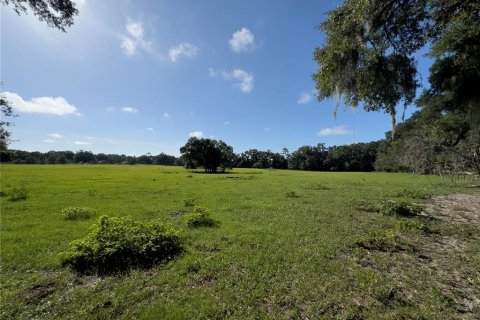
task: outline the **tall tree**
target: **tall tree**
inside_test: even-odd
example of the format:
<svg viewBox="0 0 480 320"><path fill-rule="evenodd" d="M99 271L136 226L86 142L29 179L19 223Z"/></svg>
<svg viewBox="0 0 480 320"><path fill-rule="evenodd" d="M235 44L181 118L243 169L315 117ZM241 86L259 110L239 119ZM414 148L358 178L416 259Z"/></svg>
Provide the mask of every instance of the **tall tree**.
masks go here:
<svg viewBox="0 0 480 320"><path fill-rule="evenodd" d="M314 57L320 69L313 75L319 99L337 97L336 113L339 104L342 99L347 105L356 107L360 102L367 111L385 111L391 115L392 131L392 138L395 137L397 107L401 102L405 107L414 101L418 85L415 54L426 45L430 45L430 54L438 60L447 58L456 50L468 46L468 50L461 50L466 56L459 55L452 58L456 61L463 60L470 61L472 57L478 56L480 4L479 0L392 0L388 1L378 0L345 0L342 5L329 13L326 21L321 24L320 28L326 35L325 43L314 51ZM476 65L469 69L470 74L477 75L479 71ZM470 100L470 96L466 96L465 100ZM463 84L467 83L457 77Z"/></svg>
<svg viewBox="0 0 480 320"><path fill-rule="evenodd" d="M0 95L0 109L1 107L0 113L1 117L0 122L0 159L2 162L8 160L8 155L7 151L10 140L11 133L7 129L7 127L12 125L11 122L6 121L4 117L9 117L13 116L13 111L11 106L4 95Z"/></svg>
<svg viewBox="0 0 480 320"><path fill-rule="evenodd" d="M74 1L68 0L0 0L3 5L12 5L17 14L27 13L27 5L33 12L38 17L40 21L45 21L50 27L54 27L66 32L66 28L71 26L74 22L74 18L79 12Z"/></svg>
<svg viewBox="0 0 480 320"><path fill-rule="evenodd" d="M199 166L203 167L206 173L216 173L220 167L223 170L227 168L231 168L233 163L234 157L233 148L222 141L220 141L209 139L199 139L195 137L191 137L184 146L180 148L181 156L184 161L186 166L190 168L195 168Z"/></svg>

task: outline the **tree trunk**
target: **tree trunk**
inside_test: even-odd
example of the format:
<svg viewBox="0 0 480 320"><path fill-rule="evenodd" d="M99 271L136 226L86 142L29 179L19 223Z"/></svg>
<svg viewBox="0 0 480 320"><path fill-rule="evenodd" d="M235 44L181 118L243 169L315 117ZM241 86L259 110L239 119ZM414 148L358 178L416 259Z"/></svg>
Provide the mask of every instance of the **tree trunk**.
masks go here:
<svg viewBox="0 0 480 320"><path fill-rule="evenodd" d="M391 133L391 137L392 141L395 139L395 135L396 119L396 111L395 106L394 106L390 108L391 122L392 129Z"/></svg>

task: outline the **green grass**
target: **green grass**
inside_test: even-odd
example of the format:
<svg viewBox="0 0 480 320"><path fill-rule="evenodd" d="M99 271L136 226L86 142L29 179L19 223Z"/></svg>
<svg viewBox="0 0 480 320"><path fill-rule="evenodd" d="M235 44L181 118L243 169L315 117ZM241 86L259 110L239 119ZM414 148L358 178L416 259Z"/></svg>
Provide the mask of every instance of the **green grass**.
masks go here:
<svg viewBox="0 0 480 320"><path fill-rule="evenodd" d="M439 289L428 268L418 268L415 247L428 234L396 228L398 217L380 215L376 210L361 210L378 206L383 200L397 198L418 203L426 201L423 196L456 192L479 192L459 186L451 187L437 178L404 174L369 173L326 173L270 170L236 169L227 174L209 175L187 171L181 167L94 165L1 165L1 187L7 189L24 186L29 197L13 202L1 196L1 288L0 319L64 318L83 319L133 318L156 319L287 319L291 318L440 319L454 318L459 315L457 297ZM171 262L148 269L138 269L121 276L83 276L61 266L59 254L67 249L70 242L85 237L94 220L64 220L61 210L68 207L89 207L99 211L99 215L130 216L138 220L161 219L179 229L186 250ZM480 292L479 260L480 244L470 243L457 273ZM187 228L184 216L192 211L193 205L208 208L218 225L213 228ZM402 251L370 252L355 244L373 237L378 244L382 235L410 249ZM421 221L432 229L452 235L457 231L436 221ZM479 231L478 227L470 226L458 235L467 238ZM392 273L392 260L407 264ZM440 275L438 281L449 281Z"/></svg>

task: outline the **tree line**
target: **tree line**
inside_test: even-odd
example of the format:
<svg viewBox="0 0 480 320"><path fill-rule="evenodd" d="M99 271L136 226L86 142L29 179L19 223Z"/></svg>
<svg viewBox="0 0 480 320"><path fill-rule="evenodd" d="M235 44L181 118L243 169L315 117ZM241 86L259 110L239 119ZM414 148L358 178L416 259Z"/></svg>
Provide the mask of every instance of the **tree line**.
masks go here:
<svg viewBox="0 0 480 320"><path fill-rule="evenodd" d="M232 148L222 141L192 138L181 149L181 156L177 157L163 153L156 155L148 154L137 156L99 153L95 154L89 151L80 150L76 152L68 151L50 151L46 152L14 150L9 150L2 161L18 164L94 164L161 165L184 166L190 169L203 168L208 174L233 168L283 169L317 171L375 171L375 163L380 142L361 143L339 146L326 147L323 143L313 146L302 146L291 153L285 148L281 152L264 151L256 149L250 149L240 153L234 153Z"/></svg>

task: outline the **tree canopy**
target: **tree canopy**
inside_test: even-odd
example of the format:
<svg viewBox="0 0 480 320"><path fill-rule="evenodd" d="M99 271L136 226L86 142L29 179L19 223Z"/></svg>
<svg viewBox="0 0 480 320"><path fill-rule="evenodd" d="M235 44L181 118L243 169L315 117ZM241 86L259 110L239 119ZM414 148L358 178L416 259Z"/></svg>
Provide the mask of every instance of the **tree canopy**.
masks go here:
<svg viewBox="0 0 480 320"><path fill-rule="evenodd" d="M200 139L195 137L191 137L184 146L180 148L181 156L185 163L186 167L191 168L203 167L206 173L216 173L219 168L223 170L232 167L234 158L233 148L224 142L210 139Z"/></svg>
<svg viewBox="0 0 480 320"><path fill-rule="evenodd" d="M319 99L337 97L336 112L341 99L347 105L356 107L360 102L366 111L383 111L391 115L392 129L392 139L395 135L397 106L403 103L404 107L414 102L419 85L415 54L425 46L429 46L429 55L434 58L434 63L430 71L431 90L423 94L450 101L453 108L466 108L478 115L479 90L473 89L480 79L480 60L479 56L480 34L480 2L476 0L392 0L388 1L376 0L345 0L343 5L328 13L328 18L319 26L326 36L326 42L314 51L314 57L320 69L313 75Z"/></svg>
<svg viewBox="0 0 480 320"><path fill-rule="evenodd" d="M48 26L57 28L66 33L66 28L74 24L74 18L79 12L74 1L68 0L0 0L2 4L7 5L11 4L17 14L27 13L27 5L34 14L38 17L40 21L45 21Z"/></svg>

